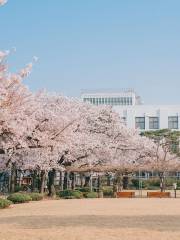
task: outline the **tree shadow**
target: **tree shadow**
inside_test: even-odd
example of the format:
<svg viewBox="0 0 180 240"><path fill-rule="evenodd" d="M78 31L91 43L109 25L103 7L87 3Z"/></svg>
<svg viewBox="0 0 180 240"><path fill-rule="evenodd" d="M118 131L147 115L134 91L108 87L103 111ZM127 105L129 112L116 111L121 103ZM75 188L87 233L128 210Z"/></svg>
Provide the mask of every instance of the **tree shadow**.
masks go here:
<svg viewBox="0 0 180 240"><path fill-rule="evenodd" d="M1 218L0 224L15 224L17 227L29 229L45 229L63 227L86 227L109 228L113 229L120 228L133 228L150 229L160 231L180 231L180 216L176 216L170 215L172 216L163 215L141 216L113 216L99 215L101 216L93 215L66 216L44 215L39 215L35 216L27 216L5 217Z"/></svg>

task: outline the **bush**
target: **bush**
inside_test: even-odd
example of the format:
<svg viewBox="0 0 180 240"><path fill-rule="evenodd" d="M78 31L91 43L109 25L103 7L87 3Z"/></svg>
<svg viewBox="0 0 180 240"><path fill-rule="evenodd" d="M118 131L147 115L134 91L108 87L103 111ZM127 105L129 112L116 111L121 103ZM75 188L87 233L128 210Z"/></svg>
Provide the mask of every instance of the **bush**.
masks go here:
<svg viewBox="0 0 180 240"><path fill-rule="evenodd" d="M104 187L103 190L103 196L106 197L113 197L114 195L112 187Z"/></svg>
<svg viewBox="0 0 180 240"><path fill-rule="evenodd" d="M82 192L81 192L77 190L63 190L65 191L61 191L60 190L59 195L60 198L69 199L78 199L83 198L83 196Z"/></svg>
<svg viewBox="0 0 180 240"><path fill-rule="evenodd" d="M97 198L98 196L97 192L88 192L84 194L85 198Z"/></svg>
<svg viewBox="0 0 180 240"><path fill-rule="evenodd" d="M28 194L32 200L33 201L39 201L43 199L43 195L39 193L37 193L33 192L35 193L30 193Z"/></svg>
<svg viewBox="0 0 180 240"><path fill-rule="evenodd" d="M23 186L16 185L15 188L15 192L19 192L24 190L23 187Z"/></svg>
<svg viewBox="0 0 180 240"><path fill-rule="evenodd" d="M160 179L156 178L154 179L150 179L146 180L147 182L148 187L156 187L160 188Z"/></svg>
<svg viewBox="0 0 180 240"><path fill-rule="evenodd" d="M10 206L12 203L12 202L6 199L0 199L0 209L6 208Z"/></svg>
<svg viewBox="0 0 180 240"><path fill-rule="evenodd" d="M23 203L28 202L32 200L30 196L28 194L18 193L14 193L10 195L9 195L7 199L11 201L15 204L19 203Z"/></svg>
<svg viewBox="0 0 180 240"><path fill-rule="evenodd" d="M131 182L132 182L132 186L136 188L137 189L139 189L139 179L132 179ZM142 188L144 189L148 187L148 180L141 180Z"/></svg>
<svg viewBox="0 0 180 240"><path fill-rule="evenodd" d="M148 190L159 190L159 187L155 186L148 186Z"/></svg>
<svg viewBox="0 0 180 240"><path fill-rule="evenodd" d="M84 188L80 188L77 190L83 193L91 192L91 189L88 187L82 187Z"/></svg>

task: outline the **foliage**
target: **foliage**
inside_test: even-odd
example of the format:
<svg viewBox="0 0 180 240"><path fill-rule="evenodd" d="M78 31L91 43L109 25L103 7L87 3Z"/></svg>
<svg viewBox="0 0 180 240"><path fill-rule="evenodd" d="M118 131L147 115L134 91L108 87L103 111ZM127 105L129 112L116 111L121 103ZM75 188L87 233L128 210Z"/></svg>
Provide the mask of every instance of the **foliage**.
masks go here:
<svg viewBox="0 0 180 240"><path fill-rule="evenodd" d="M97 192L88 192L84 194L85 198L97 198L98 196Z"/></svg>
<svg viewBox="0 0 180 240"><path fill-rule="evenodd" d="M10 206L12 203L10 200L4 199L0 199L0 209L6 208Z"/></svg>
<svg viewBox="0 0 180 240"><path fill-rule="evenodd" d="M78 199L83 198L83 196L82 192L81 192L77 190L64 190L59 192L59 196L60 198L69 199Z"/></svg>
<svg viewBox="0 0 180 240"><path fill-rule="evenodd" d="M15 188L14 192L15 190L15 192L19 192L24 190L24 187L22 186L16 185Z"/></svg>
<svg viewBox="0 0 180 240"><path fill-rule="evenodd" d="M28 194L32 200L33 201L39 201L43 199L43 195L42 194L33 192L34 193L30 193Z"/></svg>
<svg viewBox="0 0 180 240"><path fill-rule="evenodd" d="M180 157L180 150L179 146L180 142L180 131L175 131L168 129L160 129L162 130L151 131L147 131L140 134L144 136L145 136L151 139L152 139L157 142L164 140L169 146L169 148L171 152L179 155Z"/></svg>
<svg viewBox="0 0 180 240"><path fill-rule="evenodd" d="M141 180L142 184L142 188L145 189L151 190L155 190L160 188L160 180L159 178L155 178L153 179L147 179ZM166 187L171 189L172 187L173 189L173 183L177 182L177 186L179 189L180 185L180 180L177 180L173 178L165 178L165 185ZM139 179L132 179L131 182L130 186L131 188L135 187L135 189L138 189L139 187Z"/></svg>
<svg viewBox="0 0 180 240"><path fill-rule="evenodd" d="M114 195L112 187L103 187L103 196L106 197L114 197Z"/></svg>
<svg viewBox="0 0 180 240"><path fill-rule="evenodd" d="M20 203L24 203L28 202L32 200L30 196L28 194L20 193L14 193L10 195L9 195L7 199L11 201L15 204Z"/></svg>
<svg viewBox="0 0 180 240"><path fill-rule="evenodd" d="M83 193L91 192L91 189L88 187L81 187L83 188L78 188L79 191Z"/></svg>
<svg viewBox="0 0 180 240"><path fill-rule="evenodd" d="M132 179L131 181L133 186L137 189L139 188L139 179ZM143 180L141 180L142 184L142 188L146 188L147 186L147 182Z"/></svg>

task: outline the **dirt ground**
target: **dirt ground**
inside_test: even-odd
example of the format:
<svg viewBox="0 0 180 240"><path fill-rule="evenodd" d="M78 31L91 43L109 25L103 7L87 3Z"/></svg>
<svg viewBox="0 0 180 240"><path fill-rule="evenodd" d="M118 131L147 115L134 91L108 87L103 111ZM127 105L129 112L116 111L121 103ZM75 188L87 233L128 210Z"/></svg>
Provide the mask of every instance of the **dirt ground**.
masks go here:
<svg viewBox="0 0 180 240"><path fill-rule="evenodd" d="M8 209L0 210L0 240L122 240L180 240L180 199L145 199L93 199L71 200L47 200L39 202L33 202L26 204L14 205Z"/></svg>

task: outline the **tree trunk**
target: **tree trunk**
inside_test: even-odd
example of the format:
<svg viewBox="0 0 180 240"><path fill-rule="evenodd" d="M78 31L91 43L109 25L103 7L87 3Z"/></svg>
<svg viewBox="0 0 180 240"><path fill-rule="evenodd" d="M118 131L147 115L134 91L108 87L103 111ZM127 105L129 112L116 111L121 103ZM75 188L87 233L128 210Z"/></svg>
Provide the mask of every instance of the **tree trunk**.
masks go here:
<svg viewBox="0 0 180 240"><path fill-rule="evenodd" d="M63 191L64 175L64 174L61 170L60 173L59 186L60 190Z"/></svg>
<svg viewBox="0 0 180 240"><path fill-rule="evenodd" d="M103 198L102 184L101 180L101 176L99 174L98 176L98 196L99 198Z"/></svg>
<svg viewBox="0 0 180 240"><path fill-rule="evenodd" d="M122 175L119 171L117 174L117 191L122 191L123 186L122 183Z"/></svg>
<svg viewBox="0 0 180 240"><path fill-rule="evenodd" d="M75 190L76 182L76 176L74 172L72 172L71 175L72 179L71 184L71 189L74 190Z"/></svg>
<svg viewBox="0 0 180 240"><path fill-rule="evenodd" d="M85 176L85 180L84 187L89 187L90 185L90 176Z"/></svg>
<svg viewBox="0 0 180 240"><path fill-rule="evenodd" d="M54 184L55 184L55 174L56 172L54 168L53 170L49 171L48 176L48 181L49 179L48 184L48 192L49 190L48 196L53 197L57 196L56 195L56 192Z"/></svg>
<svg viewBox="0 0 180 240"><path fill-rule="evenodd" d="M84 177L82 173L80 173L80 181L81 189L84 185Z"/></svg>
<svg viewBox="0 0 180 240"><path fill-rule="evenodd" d="M116 197L117 187L117 181L115 177L113 179L113 193L114 197Z"/></svg>
<svg viewBox="0 0 180 240"><path fill-rule="evenodd" d="M69 172L65 172L64 177L64 186L63 187L65 190L70 188L70 181L69 176Z"/></svg>
<svg viewBox="0 0 180 240"><path fill-rule="evenodd" d="M15 192L15 188L17 180L17 174L16 167L15 163L13 163L11 168L11 172L10 187L10 192L13 193Z"/></svg>
<svg viewBox="0 0 180 240"><path fill-rule="evenodd" d="M110 186L111 184L111 175L109 173L107 176L107 186Z"/></svg>
<svg viewBox="0 0 180 240"><path fill-rule="evenodd" d="M128 185L129 179L127 175L125 177L124 175L122 182L123 180L123 189L128 189Z"/></svg>
<svg viewBox="0 0 180 240"><path fill-rule="evenodd" d="M32 174L32 191L33 193L36 189L36 182L37 176L37 172L35 169Z"/></svg>
<svg viewBox="0 0 180 240"><path fill-rule="evenodd" d="M160 188L161 192L164 192L165 190L165 179L164 172L160 172L159 174L160 182Z"/></svg>
<svg viewBox="0 0 180 240"><path fill-rule="evenodd" d="M92 193L93 189L93 173L91 171L90 176L90 190Z"/></svg>
<svg viewBox="0 0 180 240"><path fill-rule="evenodd" d="M40 179L40 193L43 194L44 193L45 185L46 173L43 169L41 172Z"/></svg>

